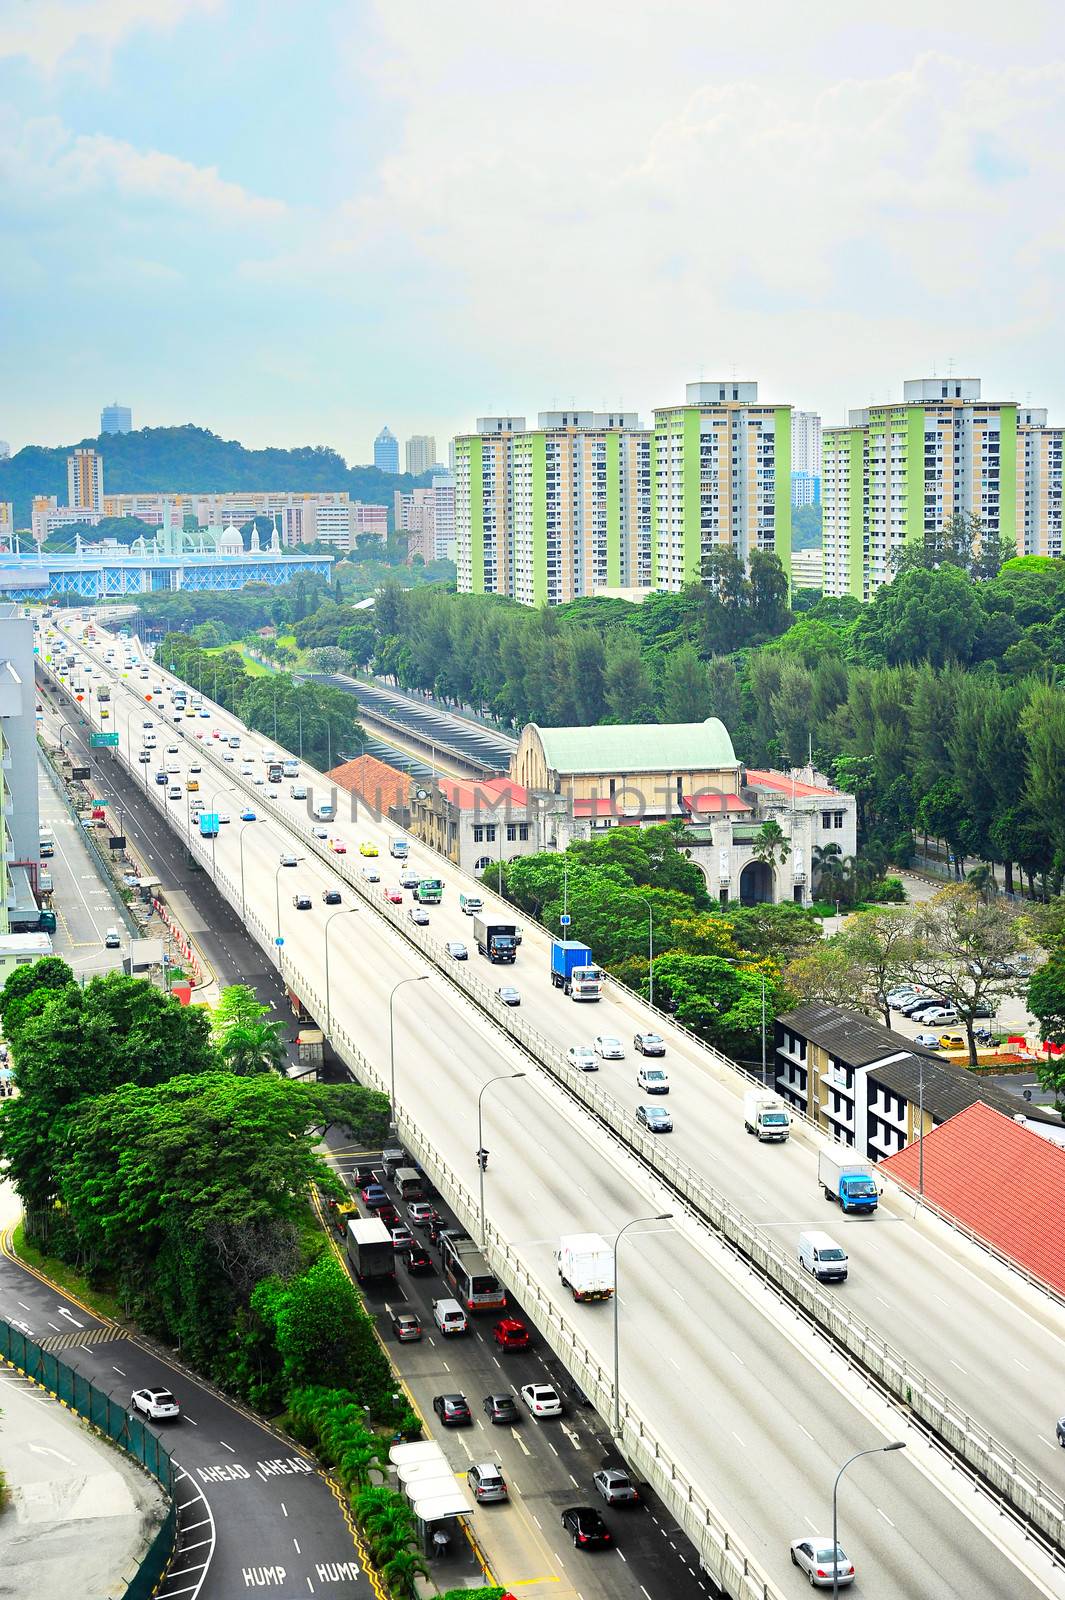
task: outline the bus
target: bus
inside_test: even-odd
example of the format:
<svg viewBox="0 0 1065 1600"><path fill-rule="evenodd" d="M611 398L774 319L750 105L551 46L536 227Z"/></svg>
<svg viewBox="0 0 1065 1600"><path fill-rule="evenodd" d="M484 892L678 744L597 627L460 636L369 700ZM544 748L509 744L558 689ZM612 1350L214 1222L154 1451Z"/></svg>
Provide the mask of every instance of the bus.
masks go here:
<svg viewBox="0 0 1065 1600"><path fill-rule="evenodd" d="M423 905L437 904L441 903L443 888L442 879L426 879L420 881L413 889L414 900Z"/></svg>
<svg viewBox="0 0 1065 1600"><path fill-rule="evenodd" d="M506 1295L474 1241L467 1237L456 1237L449 1235L442 1240L441 1257L443 1274L461 1305L470 1313L504 1309L507 1303Z"/></svg>

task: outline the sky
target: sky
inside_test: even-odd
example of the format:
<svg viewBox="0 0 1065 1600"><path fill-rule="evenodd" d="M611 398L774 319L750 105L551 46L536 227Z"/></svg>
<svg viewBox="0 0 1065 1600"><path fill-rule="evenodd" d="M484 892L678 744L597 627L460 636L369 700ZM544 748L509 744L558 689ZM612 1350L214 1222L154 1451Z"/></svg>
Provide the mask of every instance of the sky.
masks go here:
<svg viewBox="0 0 1065 1600"><path fill-rule="evenodd" d="M1065 32L1060 5L1039 0L894 0L889 9L839 0L656 0L538 0L532 9L485 0L304 0L284 7L240 0L0 0L0 434L12 443L63 444L97 431L100 406L114 398L133 407L135 426L197 423L249 445L331 444L351 462L369 461L378 428L447 438L489 413L526 414L571 404L651 413L700 377L757 379L761 397L844 420L847 408L900 396L904 379L936 373L982 377L985 396L1049 406L1051 421L1065 422L1065 381L1060 310L1065 263Z"/></svg>

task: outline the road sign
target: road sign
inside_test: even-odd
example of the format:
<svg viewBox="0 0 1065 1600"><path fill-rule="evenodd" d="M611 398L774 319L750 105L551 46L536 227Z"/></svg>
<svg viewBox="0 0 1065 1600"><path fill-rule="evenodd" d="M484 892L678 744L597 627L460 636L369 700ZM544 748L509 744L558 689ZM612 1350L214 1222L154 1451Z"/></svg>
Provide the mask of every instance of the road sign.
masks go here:
<svg viewBox="0 0 1065 1600"><path fill-rule="evenodd" d="M279 936L274 939L275 946L279 947L283 946L284 942L284 937Z"/></svg>
<svg viewBox="0 0 1065 1600"><path fill-rule="evenodd" d="M91 732L90 737L90 745L94 747L119 747L119 734L115 732Z"/></svg>
<svg viewBox="0 0 1065 1600"><path fill-rule="evenodd" d="M567 914L562 914L559 919L561 928L566 928L570 926L571 922L571 917Z"/></svg>

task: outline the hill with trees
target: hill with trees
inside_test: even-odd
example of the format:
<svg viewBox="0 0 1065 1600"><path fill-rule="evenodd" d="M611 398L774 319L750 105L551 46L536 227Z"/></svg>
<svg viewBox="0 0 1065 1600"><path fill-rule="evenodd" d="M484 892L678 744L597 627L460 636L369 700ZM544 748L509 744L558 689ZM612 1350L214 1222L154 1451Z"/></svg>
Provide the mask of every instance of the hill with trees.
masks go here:
<svg viewBox="0 0 1065 1600"><path fill-rule="evenodd" d="M216 493L245 490L327 492L347 490L353 499L391 507L393 492L429 484L431 477L384 473L371 466L349 466L339 453L321 445L253 450L192 424L174 427L141 429L125 434L106 434L77 441L77 445L95 448L103 457L105 493L165 492ZM0 464L0 500L13 501L16 528L29 528L32 496L55 494L63 505L67 497L67 459L76 444L54 448L27 446Z"/></svg>

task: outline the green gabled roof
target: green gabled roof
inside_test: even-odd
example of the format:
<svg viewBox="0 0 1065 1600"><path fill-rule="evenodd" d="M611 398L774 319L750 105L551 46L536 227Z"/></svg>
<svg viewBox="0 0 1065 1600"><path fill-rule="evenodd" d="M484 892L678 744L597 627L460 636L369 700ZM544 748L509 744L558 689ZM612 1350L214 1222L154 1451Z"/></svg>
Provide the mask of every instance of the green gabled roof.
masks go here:
<svg viewBox="0 0 1065 1600"><path fill-rule="evenodd" d="M617 725L604 725L589 727L545 728L534 725L544 748L548 769L564 774L579 774L705 770L739 766L729 734L721 720L711 717L699 723Z"/></svg>

